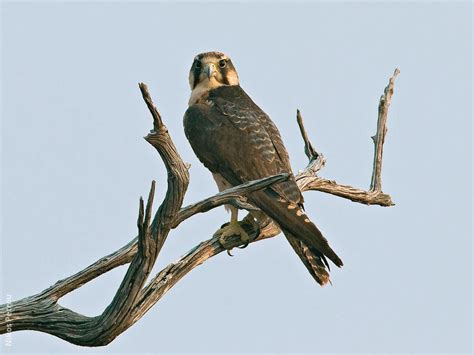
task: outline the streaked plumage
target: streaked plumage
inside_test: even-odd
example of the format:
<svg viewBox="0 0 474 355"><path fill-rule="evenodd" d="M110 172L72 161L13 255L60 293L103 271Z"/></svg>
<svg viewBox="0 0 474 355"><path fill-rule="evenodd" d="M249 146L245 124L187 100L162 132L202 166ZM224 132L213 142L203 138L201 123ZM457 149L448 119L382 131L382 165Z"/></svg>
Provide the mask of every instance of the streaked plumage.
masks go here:
<svg viewBox="0 0 474 355"><path fill-rule="evenodd" d="M220 188L238 185L244 182L281 173L292 173L288 154L285 148L278 130L267 114L258 107L239 85L237 73L230 59L222 53L216 52L199 54L193 63L190 73L190 83L192 90L190 105L184 116L184 126L186 135L194 151L200 160L213 174ZM303 198L292 174L288 180L261 191L256 192L249 196L251 202L279 224L290 244L318 283L325 284L329 279L327 257L338 266L342 266L342 262L330 247L327 241L303 210Z"/></svg>

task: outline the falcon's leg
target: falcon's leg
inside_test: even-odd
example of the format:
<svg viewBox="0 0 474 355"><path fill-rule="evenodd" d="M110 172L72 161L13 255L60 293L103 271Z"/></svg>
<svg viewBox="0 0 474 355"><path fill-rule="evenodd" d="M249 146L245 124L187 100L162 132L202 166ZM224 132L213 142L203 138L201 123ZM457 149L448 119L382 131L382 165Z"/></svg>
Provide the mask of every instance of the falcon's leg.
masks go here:
<svg viewBox="0 0 474 355"><path fill-rule="evenodd" d="M219 236L219 240L220 244L226 247L228 238L235 235L240 236L241 241L247 243L250 241L250 238L243 228L240 225L238 221L238 209L233 206L229 206L231 213L231 219L229 224L223 227L217 231L214 235Z"/></svg>

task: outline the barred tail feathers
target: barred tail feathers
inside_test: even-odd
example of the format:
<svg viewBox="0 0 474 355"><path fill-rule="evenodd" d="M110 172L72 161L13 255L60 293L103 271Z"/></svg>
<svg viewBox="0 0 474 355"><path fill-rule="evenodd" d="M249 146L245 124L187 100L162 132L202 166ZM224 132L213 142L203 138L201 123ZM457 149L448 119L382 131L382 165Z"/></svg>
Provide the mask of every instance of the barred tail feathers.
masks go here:
<svg viewBox="0 0 474 355"><path fill-rule="evenodd" d="M330 276L328 271L330 271L329 266L325 257L318 251L313 248L309 247L303 242L302 242L286 231L284 231L285 236L297 255L298 255L300 259L316 282L322 286L330 282Z"/></svg>

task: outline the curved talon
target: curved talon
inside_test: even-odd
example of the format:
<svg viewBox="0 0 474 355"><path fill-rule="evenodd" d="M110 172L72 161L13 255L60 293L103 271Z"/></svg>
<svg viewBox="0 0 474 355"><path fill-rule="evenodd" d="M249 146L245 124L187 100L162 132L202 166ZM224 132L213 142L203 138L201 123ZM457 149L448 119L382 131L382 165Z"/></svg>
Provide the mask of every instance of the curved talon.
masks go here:
<svg viewBox="0 0 474 355"><path fill-rule="evenodd" d="M229 256L234 256L229 252L233 248L228 249L230 245L235 245L235 236L240 236L240 243L246 243L245 248L250 241L250 238L246 232L242 227L237 221L232 221L217 231L214 235L219 238L219 242L227 251Z"/></svg>
<svg viewBox="0 0 474 355"><path fill-rule="evenodd" d="M230 225L229 224L231 223L227 222L223 224L222 224L220 228L221 230L226 227Z"/></svg>
<svg viewBox="0 0 474 355"><path fill-rule="evenodd" d="M227 254L231 257L235 256L232 254L231 255L231 250L233 249L226 249Z"/></svg>
<svg viewBox="0 0 474 355"><path fill-rule="evenodd" d="M246 242L246 244L241 246L238 246L239 249L245 249L250 243L251 242Z"/></svg>

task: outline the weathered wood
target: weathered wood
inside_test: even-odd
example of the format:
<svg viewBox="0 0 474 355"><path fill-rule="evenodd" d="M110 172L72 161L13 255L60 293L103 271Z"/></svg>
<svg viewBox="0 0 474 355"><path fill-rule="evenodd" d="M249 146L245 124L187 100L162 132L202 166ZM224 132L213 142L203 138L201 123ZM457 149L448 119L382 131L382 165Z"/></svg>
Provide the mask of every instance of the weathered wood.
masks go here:
<svg viewBox="0 0 474 355"><path fill-rule="evenodd" d="M376 134L372 137L374 144L374 158L372 179L371 180L370 191L381 191L381 178L382 164L383 148L387 131L387 126L386 124L388 116L388 111L391 101L394 89L395 80L401 71L397 68L396 68L387 86L384 91L384 93L381 97L379 102L377 126Z"/></svg>
<svg viewBox="0 0 474 355"><path fill-rule="evenodd" d="M140 83L140 89L153 117L154 130L144 138L159 152L168 172L168 188L164 199L154 217L153 223L150 224L155 185L153 180L146 207L140 198L137 242L130 243L122 249L92 265L83 272L61 281L38 295L15 302L4 309L0 307L0 333L27 329L40 331L52 334L74 344L86 346L99 346L108 344L124 330L119 331L128 318L145 283L170 230L174 217L180 210L189 181L188 170L178 153L170 136L150 98L146 85ZM112 301L100 315L95 317L87 317L61 306L57 302L60 297L102 273L100 265L106 264L105 269L110 269L126 262L131 257L129 267Z"/></svg>
<svg viewBox="0 0 474 355"><path fill-rule="evenodd" d="M138 320L172 287L197 266L227 249L241 245L240 237L229 238L225 247L220 244L217 236L202 242L176 261L166 267L145 284L170 230L197 213L203 213L224 204L232 204L249 209L253 208L246 200L247 194L287 179L287 175L283 174L245 183L183 208L181 207L189 181L188 166L182 161L154 104L145 84L139 83L140 90L153 118L153 129L145 138L159 153L168 172L168 186L166 195L151 223L151 214L155 185L153 181L146 206L140 198L138 222L138 236L118 250L102 258L79 272L56 283L38 294L0 306L0 334L22 330L36 330L54 335L74 344L86 346L101 346L109 343ZM383 148L386 132L386 125L395 79L400 72L396 69L380 100L377 130L374 140L375 145L373 171L370 189L366 191L316 176L325 163L324 156L316 151L310 141L304 127L301 113L297 110L297 121L300 128L309 162L305 170L296 175L296 181L302 191L314 190L332 194L355 202L385 206L393 205L390 196L381 191L381 173ZM60 298L99 276L126 263L130 265L112 301L100 316L92 317L84 316L58 304ZM242 223L254 242L277 235L280 231L277 225L269 219L261 223L258 231L248 223L248 215Z"/></svg>

